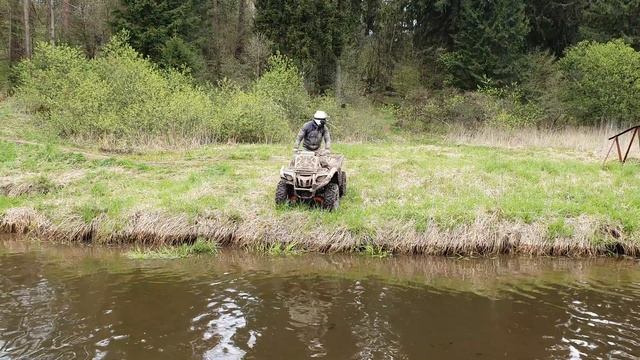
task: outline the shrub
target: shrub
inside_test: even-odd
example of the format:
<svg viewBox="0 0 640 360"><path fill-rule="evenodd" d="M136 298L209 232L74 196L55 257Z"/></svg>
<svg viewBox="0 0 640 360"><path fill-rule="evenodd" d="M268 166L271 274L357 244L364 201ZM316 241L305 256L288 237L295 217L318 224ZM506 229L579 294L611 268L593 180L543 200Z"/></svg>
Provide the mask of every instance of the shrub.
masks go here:
<svg viewBox="0 0 640 360"><path fill-rule="evenodd" d="M258 96L270 99L281 107L284 111L285 116L290 125L296 126L300 120L310 117L310 98L303 85L303 79L301 74L297 68L290 59L282 55L275 55L270 57L268 70L254 83L253 90Z"/></svg>
<svg viewBox="0 0 640 360"><path fill-rule="evenodd" d="M227 97L226 101L216 108L214 119L215 128L220 140L228 140L238 142L276 142L284 140L292 135L285 118L285 113L283 109L269 98L255 92L245 92L235 89L230 89L225 93L219 95Z"/></svg>
<svg viewBox="0 0 640 360"><path fill-rule="evenodd" d="M393 121L393 116L390 112L379 109L373 106L370 102L365 99L360 99L354 104L341 104L334 96L326 95L313 99L314 108L326 111L330 118L328 122L328 126L331 132L332 140L345 141L357 141L378 140L383 138L390 132ZM298 126L302 125L301 121Z"/></svg>
<svg viewBox="0 0 640 360"><path fill-rule="evenodd" d="M454 124L472 128L486 125L505 128L514 128L535 126L539 124L544 117L543 109L536 103L525 99L519 86L496 87L488 83L478 91L461 93L451 90L447 90L435 93L431 96L420 101L412 100L401 105L395 112L397 123L400 127L416 131L424 130L435 131L440 130L445 126Z"/></svg>
<svg viewBox="0 0 640 360"><path fill-rule="evenodd" d="M578 44L568 50L564 58L560 60L559 65L565 77L562 92L563 100L568 104L569 108L582 123L590 125L608 122L613 122L621 125L637 121L640 116L640 98L638 94L640 90L640 54L621 40L616 40L605 43L599 43L587 41Z"/></svg>
<svg viewBox="0 0 640 360"><path fill-rule="evenodd" d="M214 135L211 121L213 106L210 98L204 90L193 84L190 77L174 70L162 71L130 47L122 36L115 36L105 48L99 58L87 60L79 50L62 45L54 47L45 43L38 44L32 60L24 60L19 67L19 79L18 96L30 110L40 113L45 126L49 127L60 136L93 140L107 138L128 142L138 142L146 138L162 138L173 141L178 138L196 138L200 140L212 139Z"/></svg>
<svg viewBox="0 0 640 360"><path fill-rule="evenodd" d="M450 90L445 90L434 94L426 99L419 101L411 100L407 103L402 104L396 111L397 124L401 127L413 130L431 130L436 129L444 125L452 123L462 124L466 126L474 126L482 123L489 119L495 111L495 102L487 95L478 92L460 93Z"/></svg>

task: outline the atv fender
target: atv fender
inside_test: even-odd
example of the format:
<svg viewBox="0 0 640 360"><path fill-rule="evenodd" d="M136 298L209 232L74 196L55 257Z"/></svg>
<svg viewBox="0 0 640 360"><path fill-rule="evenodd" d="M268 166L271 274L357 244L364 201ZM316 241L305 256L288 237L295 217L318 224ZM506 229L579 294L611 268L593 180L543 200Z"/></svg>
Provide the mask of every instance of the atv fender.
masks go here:
<svg viewBox="0 0 640 360"><path fill-rule="evenodd" d="M280 173L280 178L285 181L288 183L286 184L294 185L295 175L296 177L295 171L292 170L288 168L282 167L281 166Z"/></svg>
<svg viewBox="0 0 640 360"><path fill-rule="evenodd" d="M334 182L334 178L337 179L337 177L336 173L337 173L339 169L333 168L327 174L326 178L324 178L321 182L317 182L316 185L316 190L324 187L328 184L332 182Z"/></svg>

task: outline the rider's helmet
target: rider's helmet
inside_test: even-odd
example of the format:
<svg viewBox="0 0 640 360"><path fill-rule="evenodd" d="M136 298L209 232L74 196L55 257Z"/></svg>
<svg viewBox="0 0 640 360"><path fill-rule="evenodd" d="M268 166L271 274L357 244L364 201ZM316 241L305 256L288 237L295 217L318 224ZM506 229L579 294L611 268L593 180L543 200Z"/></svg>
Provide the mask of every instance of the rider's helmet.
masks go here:
<svg viewBox="0 0 640 360"><path fill-rule="evenodd" d="M317 111L316 111L313 117L314 122L318 125L323 125L325 124L328 117L326 113L326 112L319 110Z"/></svg>

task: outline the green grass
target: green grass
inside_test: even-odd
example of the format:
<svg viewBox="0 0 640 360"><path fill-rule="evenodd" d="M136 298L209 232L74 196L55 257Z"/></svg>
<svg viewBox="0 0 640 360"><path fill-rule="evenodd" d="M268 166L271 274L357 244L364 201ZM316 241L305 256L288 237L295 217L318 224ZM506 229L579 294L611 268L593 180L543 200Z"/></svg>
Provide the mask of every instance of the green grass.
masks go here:
<svg viewBox="0 0 640 360"><path fill-rule="evenodd" d="M218 252L217 244L206 240L198 239L194 244L184 244L177 246L172 246L166 245L155 248L146 248L138 247L131 250L126 253L127 258L142 260L159 259L171 259L184 258L199 255L216 255Z"/></svg>
<svg viewBox="0 0 640 360"><path fill-rule="evenodd" d="M338 138L333 150L346 156L349 190L337 211L328 212L309 206L275 207L273 198L280 168L291 160L290 144L212 145L185 150L148 151L122 155L104 154L95 149L74 147L48 142L41 145L17 143L0 138L0 172L5 181L36 182L50 190L9 197L0 194L0 214L13 207L32 207L42 212L55 224L62 224L70 218L79 218L86 224L99 217L114 229L124 226L132 215L141 211L187 216L191 219L213 213L221 213L239 223L256 217L281 221L295 220L299 230L310 233L318 229L345 229L363 238L371 238L379 228L408 224L420 233L434 224L443 229L453 229L489 217L506 222L542 225L550 239L571 237L575 233L572 221L576 219L590 219L597 223L620 229L628 240L639 241L640 234L640 168L635 164L620 165L612 161L603 169L599 158L556 149L510 149L446 144L433 139L359 144L341 144ZM273 249L274 253L287 253L287 249ZM0 124L0 134L10 132Z"/></svg>
<svg viewBox="0 0 640 360"><path fill-rule="evenodd" d="M289 256L298 255L302 252L297 248L298 244L294 242L283 244L279 242L276 242L267 247L264 251L264 253L270 256Z"/></svg>
<svg viewBox="0 0 640 360"><path fill-rule="evenodd" d="M363 249L362 248L361 254L374 258L384 258L388 257L392 255L389 251L385 250L382 246L374 244L366 244Z"/></svg>

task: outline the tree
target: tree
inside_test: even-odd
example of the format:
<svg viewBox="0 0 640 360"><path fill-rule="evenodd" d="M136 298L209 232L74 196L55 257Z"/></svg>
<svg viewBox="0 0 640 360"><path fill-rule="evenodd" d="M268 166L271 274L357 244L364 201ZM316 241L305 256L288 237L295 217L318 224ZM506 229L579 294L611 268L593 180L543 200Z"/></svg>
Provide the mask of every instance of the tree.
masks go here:
<svg viewBox="0 0 640 360"><path fill-rule="evenodd" d="M525 52L525 40L529 30L528 22L525 16L525 5L523 0L463 0L461 10L458 30L453 36L454 51L443 57L443 61L453 76L453 83L463 88L474 89L489 78L499 85L508 84L518 79L519 64Z"/></svg>
<svg viewBox="0 0 640 360"><path fill-rule="evenodd" d="M620 39L606 43L599 43L587 41L582 42L568 50L565 57L559 63L566 80L562 90L564 101L570 106L570 113L574 114L583 124L588 125L604 124L610 122L620 125L628 125L640 118L640 99L638 95L640 88L640 52L636 51Z"/></svg>
<svg viewBox="0 0 640 360"><path fill-rule="evenodd" d="M347 44L358 29L360 22L361 6L360 1L334 0L257 0L255 25L257 31L267 36L275 45L276 50L296 60L298 64L303 70L307 79L319 93L324 91L333 84L339 57Z"/></svg>
<svg viewBox="0 0 640 360"><path fill-rule="evenodd" d="M177 36L192 44L198 44L202 37L202 33L204 18L201 14L206 13L207 0L120 0L121 6L113 12L114 17L112 25L114 31L127 30L130 36L130 43L138 51L156 61L160 60L164 46L172 37Z"/></svg>
<svg viewBox="0 0 640 360"><path fill-rule="evenodd" d="M526 15L531 28L528 38L528 44L531 49L547 49L557 56L562 55L565 49L570 46L575 44L579 39L579 29L582 19L585 2L573 0L556 0L552 1L544 0L526 0Z"/></svg>
<svg viewBox="0 0 640 360"><path fill-rule="evenodd" d="M638 50L640 50L640 0L595 0L589 2L583 13L583 19L580 24L580 34L583 39L604 42L617 38L621 38Z"/></svg>

